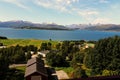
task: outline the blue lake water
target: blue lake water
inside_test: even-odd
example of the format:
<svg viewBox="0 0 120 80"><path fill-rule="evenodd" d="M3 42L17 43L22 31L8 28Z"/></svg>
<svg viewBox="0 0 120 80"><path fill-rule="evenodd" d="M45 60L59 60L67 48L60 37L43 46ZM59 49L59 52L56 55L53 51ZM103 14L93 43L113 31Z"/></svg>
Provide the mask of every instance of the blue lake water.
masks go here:
<svg viewBox="0 0 120 80"><path fill-rule="evenodd" d="M4 28L0 28L0 36L5 36L9 38L22 39L35 39L50 40L48 39L57 40L97 40L102 38L111 37L109 36L119 35L120 37L120 32L112 32L100 31L96 31L80 30L69 31L63 30L36 30L20 29Z"/></svg>

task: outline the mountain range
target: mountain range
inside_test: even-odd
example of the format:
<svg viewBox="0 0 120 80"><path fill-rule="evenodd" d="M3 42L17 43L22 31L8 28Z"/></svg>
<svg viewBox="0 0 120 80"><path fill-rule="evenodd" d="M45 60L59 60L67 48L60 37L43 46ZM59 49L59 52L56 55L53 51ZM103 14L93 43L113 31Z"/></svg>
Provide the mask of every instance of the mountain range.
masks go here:
<svg viewBox="0 0 120 80"><path fill-rule="evenodd" d="M12 21L0 22L0 27L9 28L13 28L26 29L51 29L55 30L53 29L58 30L56 29L61 30L66 30L70 29L62 25L58 25L54 23L49 24L45 23L42 24L38 23L34 23L27 21L17 20L19 21Z"/></svg>
<svg viewBox="0 0 120 80"><path fill-rule="evenodd" d="M87 30L92 30L105 31L120 31L120 25L112 24L98 24L96 25L92 25L89 27L83 28Z"/></svg>
<svg viewBox="0 0 120 80"><path fill-rule="evenodd" d="M25 29L41 29L56 30L74 30L78 29L87 30L92 30L107 31L120 31L120 25L112 24L75 24L67 25L63 26L65 25L60 25L53 23L50 24L46 23L41 23L43 24L38 23L34 23L27 21L18 20L16 21L10 21L0 22L0 27L9 28Z"/></svg>

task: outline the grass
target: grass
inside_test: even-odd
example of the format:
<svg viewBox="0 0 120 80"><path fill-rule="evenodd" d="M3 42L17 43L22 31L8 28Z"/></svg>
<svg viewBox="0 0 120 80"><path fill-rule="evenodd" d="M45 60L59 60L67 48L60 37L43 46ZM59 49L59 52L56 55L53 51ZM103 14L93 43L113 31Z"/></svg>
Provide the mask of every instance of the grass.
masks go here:
<svg viewBox="0 0 120 80"><path fill-rule="evenodd" d="M46 43L51 42L52 44L53 49L58 42L59 44L59 41L54 41L44 40L30 39L0 39L0 42L7 46L7 47L12 46L20 45L20 46L33 45L39 48L41 44L41 43L46 42Z"/></svg>
<svg viewBox="0 0 120 80"><path fill-rule="evenodd" d="M65 71L68 75L70 78L71 73L75 70L71 67L55 67L56 72L57 71L61 70Z"/></svg>
<svg viewBox="0 0 120 80"><path fill-rule="evenodd" d="M25 74L25 70L26 66L18 66L13 68L12 69L11 67L7 73L6 80L25 80L24 76Z"/></svg>
<svg viewBox="0 0 120 80"><path fill-rule="evenodd" d="M20 70L24 72L25 72L26 66L18 66L14 68L18 69L16 70Z"/></svg>

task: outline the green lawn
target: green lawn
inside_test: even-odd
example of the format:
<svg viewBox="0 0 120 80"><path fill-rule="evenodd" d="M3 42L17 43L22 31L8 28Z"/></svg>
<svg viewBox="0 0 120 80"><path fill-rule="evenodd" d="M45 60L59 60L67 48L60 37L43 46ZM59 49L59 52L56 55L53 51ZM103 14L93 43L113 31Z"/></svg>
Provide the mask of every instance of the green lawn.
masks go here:
<svg viewBox="0 0 120 80"><path fill-rule="evenodd" d="M4 80L25 80L24 76L25 74L25 68L27 67L23 66L19 66L19 67L10 68L8 72L7 71L6 79Z"/></svg>
<svg viewBox="0 0 120 80"><path fill-rule="evenodd" d="M44 40L30 39L0 39L0 42L9 47L10 46L14 46L18 45L23 46L29 45L33 45L39 48L41 44L41 43L46 42L51 42L52 44L53 49L55 46L59 41L54 41Z"/></svg>
<svg viewBox="0 0 120 80"><path fill-rule="evenodd" d="M24 72L25 72L26 66L17 66L19 67L15 67L15 69L20 70Z"/></svg>
<svg viewBox="0 0 120 80"><path fill-rule="evenodd" d="M71 67L55 67L56 72L57 71L61 70L65 71L68 75L70 77L72 72L75 70Z"/></svg>

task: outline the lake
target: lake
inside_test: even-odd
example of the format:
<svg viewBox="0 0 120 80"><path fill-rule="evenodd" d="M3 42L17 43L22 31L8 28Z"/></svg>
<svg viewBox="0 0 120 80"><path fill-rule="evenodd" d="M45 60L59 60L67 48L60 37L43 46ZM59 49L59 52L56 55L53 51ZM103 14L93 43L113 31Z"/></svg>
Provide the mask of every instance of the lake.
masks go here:
<svg viewBox="0 0 120 80"><path fill-rule="evenodd" d="M48 39L57 40L97 40L102 38L111 37L109 36L119 35L120 37L120 32L114 32L100 31L96 31L80 30L75 30L71 31L61 30L36 30L24 29L20 29L4 28L0 28L0 36L5 36L9 38L20 39L35 39L50 40Z"/></svg>

